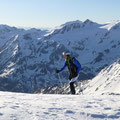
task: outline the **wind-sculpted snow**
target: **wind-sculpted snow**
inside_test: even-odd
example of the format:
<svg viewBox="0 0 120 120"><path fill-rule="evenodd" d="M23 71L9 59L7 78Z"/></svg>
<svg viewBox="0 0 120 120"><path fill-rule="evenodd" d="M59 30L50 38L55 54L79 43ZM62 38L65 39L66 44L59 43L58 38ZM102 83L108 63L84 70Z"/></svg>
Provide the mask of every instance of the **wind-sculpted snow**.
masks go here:
<svg viewBox="0 0 120 120"><path fill-rule="evenodd" d="M78 95L52 95L32 94L26 94L16 93L0 92L0 119L3 120L50 120L102 120L119 120L120 118L120 97L116 95L107 96L101 95L103 96L98 95L100 96Z"/></svg>
<svg viewBox="0 0 120 120"><path fill-rule="evenodd" d="M120 56L119 52L120 46L120 39L119 41L120 35L119 22L105 24L101 25L96 23L89 20L83 22L79 21L68 22L62 25L58 28L51 30L51 31L35 29L26 30L2 25L0 27L0 90L9 91L29 92L33 92L41 88L59 85L58 77L55 72L56 68L60 69L64 64L64 59L61 52L67 51L71 52L71 56L75 56L80 62L82 66L82 69L80 75L79 80L87 80L91 79L97 75L101 70L110 65L114 63ZM68 83L68 75L67 69L62 73L60 73L61 78L63 83Z"/></svg>

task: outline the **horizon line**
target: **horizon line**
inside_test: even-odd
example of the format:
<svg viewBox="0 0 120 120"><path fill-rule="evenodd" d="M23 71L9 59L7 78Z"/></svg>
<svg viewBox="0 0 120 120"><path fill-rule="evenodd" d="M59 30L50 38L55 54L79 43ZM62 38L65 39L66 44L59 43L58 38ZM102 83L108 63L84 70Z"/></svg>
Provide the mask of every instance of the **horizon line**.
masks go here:
<svg viewBox="0 0 120 120"><path fill-rule="evenodd" d="M14 27L27 30L30 29L34 28L43 30L47 30L55 28L67 23L72 22L78 21L85 22L87 20L89 20L96 23L101 24L105 24L115 22L119 22L120 20L113 20L106 22L102 23L104 22L100 23L102 22L98 22L88 19L87 19L83 21L76 19L78 20L70 20L63 23L59 25L51 27L47 26L49 27L45 27L31 26L23 26L25 25L21 26L9 24L7 24L3 23L5 24L0 23L0 27L2 25L12 27Z"/></svg>

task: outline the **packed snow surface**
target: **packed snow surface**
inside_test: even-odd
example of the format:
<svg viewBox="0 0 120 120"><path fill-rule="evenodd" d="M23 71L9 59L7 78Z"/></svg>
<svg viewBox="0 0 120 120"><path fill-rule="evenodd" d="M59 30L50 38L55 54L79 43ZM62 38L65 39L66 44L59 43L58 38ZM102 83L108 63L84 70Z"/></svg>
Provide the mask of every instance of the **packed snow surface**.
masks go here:
<svg viewBox="0 0 120 120"><path fill-rule="evenodd" d="M0 120L102 120L110 120L114 119L115 120L119 120L120 118L120 97L116 95L103 95L99 96L85 95L54 95L32 94L14 93L4 92L0 92Z"/></svg>

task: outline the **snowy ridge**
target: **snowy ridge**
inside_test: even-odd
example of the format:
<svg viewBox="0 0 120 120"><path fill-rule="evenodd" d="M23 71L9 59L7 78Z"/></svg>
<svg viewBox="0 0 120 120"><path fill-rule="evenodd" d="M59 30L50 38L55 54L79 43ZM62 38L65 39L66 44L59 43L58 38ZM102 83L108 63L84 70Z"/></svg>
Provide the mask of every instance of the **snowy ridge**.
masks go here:
<svg viewBox="0 0 120 120"><path fill-rule="evenodd" d="M85 90L84 89L84 94L97 95L113 95L111 94L116 95L114 94L120 95L120 87L119 89L120 83L120 59L119 60L111 65L107 68L103 69L97 76L88 83Z"/></svg>
<svg viewBox="0 0 120 120"><path fill-rule="evenodd" d="M66 23L61 25L61 26L65 26L68 25L66 26L73 24L71 25L78 24L82 24L84 22L77 20L75 21L66 22Z"/></svg>
<svg viewBox="0 0 120 120"><path fill-rule="evenodd" d="M116 21L114 21L106 23L105 25L100 28L103 28L108 29L109 30L117 24L119 24L120 22L120 20Z"/></svg>
<svg viewBox="0 0 120 120"><path fill-rule="evenodd" d="M50 38L51 36L61 33L59 34L64 34L65 31L67 31L67 32L72 30L75 29L80 28L80 27L82 23L81 21L78 20L74 21L68 22L64 24L63 24L60 26L56 27L48 32L49 33L44 35L46 40L46 38Z"/></svg>

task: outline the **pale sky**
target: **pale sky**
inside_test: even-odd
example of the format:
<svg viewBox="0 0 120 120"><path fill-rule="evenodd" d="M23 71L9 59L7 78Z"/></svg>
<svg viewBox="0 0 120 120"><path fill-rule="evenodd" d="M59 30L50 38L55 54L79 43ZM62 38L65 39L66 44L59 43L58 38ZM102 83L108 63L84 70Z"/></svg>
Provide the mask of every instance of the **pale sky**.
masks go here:
<svg viewBox="0 0 120 120"><path fill-rule="evenodd" d="M115 20L120 20L120 0L0 0L0 24L6 24L11 26L22 27L35 27L39 28L43 27L46 28L55 27L65 23L65 22L79 20L83 21L87 19L89 19L95 22L102 23L104 23Z"/></svg>

